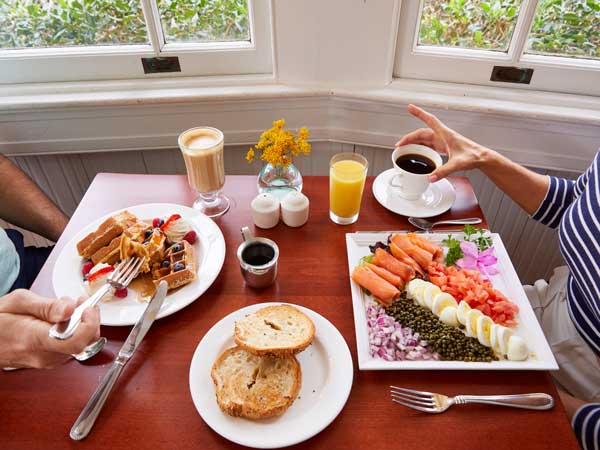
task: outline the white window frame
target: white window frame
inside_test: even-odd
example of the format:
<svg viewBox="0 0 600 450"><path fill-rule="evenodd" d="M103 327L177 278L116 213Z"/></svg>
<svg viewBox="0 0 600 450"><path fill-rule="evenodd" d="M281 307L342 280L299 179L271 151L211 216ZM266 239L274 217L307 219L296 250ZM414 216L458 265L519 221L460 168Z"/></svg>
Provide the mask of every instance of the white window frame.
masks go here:
<svg viewBox="0 0 600 450"><path fill-rule="evenodd" d="M399 78L420 79L523 89L528 89L600 96L600 60L526 54L525 49L530 28L537 8L538 0L523 0L508 52L428 46L418 46L419 30L423 0L404 0L401 6L400 20L394 70L394 76ZM495 82L489 81L494 65L521 67L535 69L530 84Z"/></svg>
<svg viewBox="0 0 600 450"><path fill-rule="evenodd" d="M150 43L146 44L40 48L30 49L0 49L0 84L35 83L65 81L110 80L119 79L260 74L268 74L273 72L271 35L272 29L272 9L271 0L249 0L249 23L250 41L233 42L181 43L165 43L156 2L149 0L141 0ZM141 58L155 56L178 56L182 72L174 72L151 74L144 74Z"/></svg>

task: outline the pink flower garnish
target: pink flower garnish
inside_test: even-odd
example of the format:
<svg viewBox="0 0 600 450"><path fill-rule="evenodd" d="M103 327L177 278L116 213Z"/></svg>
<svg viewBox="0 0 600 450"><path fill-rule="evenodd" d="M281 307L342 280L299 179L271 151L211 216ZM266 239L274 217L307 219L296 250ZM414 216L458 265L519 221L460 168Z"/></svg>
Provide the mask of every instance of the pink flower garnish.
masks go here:
<svg viewBox="0 0 600 450"><path fill-rule="evenodd" d="M497 262L497 258L493 254L493 246L483 251L479 251L477 246L474 242L464 241L460 243L460 247L464 255L464 257L457 260L456 265L462 269L478 270L485 278L489 279L491 275L499 273L496 266Z"/></svg>

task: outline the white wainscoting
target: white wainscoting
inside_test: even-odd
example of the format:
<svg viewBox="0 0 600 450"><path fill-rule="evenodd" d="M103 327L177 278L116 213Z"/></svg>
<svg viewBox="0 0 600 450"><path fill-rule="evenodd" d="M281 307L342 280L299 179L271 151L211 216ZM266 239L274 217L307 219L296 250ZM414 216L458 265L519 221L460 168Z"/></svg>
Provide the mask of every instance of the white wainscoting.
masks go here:
<svg viewBox="0 0 600 450"><path fill-rule="evenodd" d="M185 173L185 166L177 148L153 150L28 156L16 156L11 159L35 180L66 214L72 214L94 176L100 172L167 174ZM501 234L522 281L527 284L539 278L548 278L553 268L563 263L559 252L556 232L533 221L479 172L468 173L492 230ZM296 163L304 175L326 175L328 171L328 161L333 154L342 151L355 151L364 154L370 162L369 175L374 175L390 167L389 150L336 142L315 142L313 146L313 153L308 157L300 157ZM225 153L226 170L228 174L256 174L260 167L258 163L249 164L244 160L247 146L227 146ZM542 173L572 178L577 175L572 172L538 169ZM36 245L47 245L47 241L27 233L26 243Z"/></svg>

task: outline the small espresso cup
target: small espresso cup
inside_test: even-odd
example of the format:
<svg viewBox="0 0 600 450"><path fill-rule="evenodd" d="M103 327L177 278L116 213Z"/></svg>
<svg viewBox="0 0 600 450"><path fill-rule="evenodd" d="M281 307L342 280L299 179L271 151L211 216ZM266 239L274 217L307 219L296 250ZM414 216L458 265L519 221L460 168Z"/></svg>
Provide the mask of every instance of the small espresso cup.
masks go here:
<svg viewBox="0 0 600 450"><path fill-rule="evenodd" d="M239 261L242 275L247 285L254 288L264 288L270 286L276 280L278 265L279 249L276 243L270 239L252 236L248 227L243 227L241 231L244 242L238 247L237 254Z"/></svg>
<svg viewBox="0 0 600 450"><path fill-rule="evenodd" d="M415 144L411 144L398 147L392 152L392 162L396 173L389 181L389 185L394 188L400 196L408 200L417 200L426 191L430 184L428 177L432 172L443 164L441 156L434 150L426 146ZM397 162L399 158L407 155L415 155L424 157L428 160L433 163L433 169L427 173L419 173L411 172L400 167Z"/></svg>

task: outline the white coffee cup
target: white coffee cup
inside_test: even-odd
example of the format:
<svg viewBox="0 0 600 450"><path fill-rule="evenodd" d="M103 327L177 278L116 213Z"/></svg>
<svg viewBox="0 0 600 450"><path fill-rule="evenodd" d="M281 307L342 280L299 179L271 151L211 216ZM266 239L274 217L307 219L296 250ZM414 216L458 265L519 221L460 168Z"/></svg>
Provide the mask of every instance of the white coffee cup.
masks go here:
<svg viewBox="0 0 600 450"><path fill-rule="evenodd" d="M409 172L399 167L396 162L400 156L410 154L416 154L424 156L431 160L435 165L435 170L443 164L440 154L428 147L416 144L410 144L405 146L397 147L392 154L392 161L396 173L389 181L389 185L396 188L397 194L408 200L416 200L426 191L429 186L430 182L428 178L429 174L420 174Z"/></svg>

